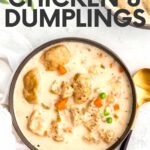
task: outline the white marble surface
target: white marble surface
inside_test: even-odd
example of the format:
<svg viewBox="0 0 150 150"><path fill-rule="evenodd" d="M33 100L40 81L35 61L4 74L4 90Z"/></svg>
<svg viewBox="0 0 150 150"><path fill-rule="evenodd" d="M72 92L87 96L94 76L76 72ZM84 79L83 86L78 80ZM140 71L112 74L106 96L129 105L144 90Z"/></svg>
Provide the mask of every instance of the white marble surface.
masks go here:
<svg viewBox="0 0 150 150"><path fill-rule="evenodd" d="M70 22L68 27L64 28L57 28L53 27L49 28L47 27L41 28L37 26L32 28L28 28L21 25L14 28L5 28L4 25L5 20L4 17L4 11L8 6L0 5L0 31L6 29L8 33L11 32L19 33L31 43L29 50L30 51L42 44L46 42L57 38L66 37L79 37L91 39L96 41L105 45L114 51L118 55L119 55L124 62L127 66L132 74L138 69L146 67L150 67L150 30L146 30L134 28L130 26L125 28L121 28L117 26L113 23L111 28L106 27L101 21L100 27L96 28L78 28L74 26L74 21ZM139 114L136 121L134 131L127 150L150 150L150 103L144 105L140 110ZM82 18L84 18L86 15L87 8L83 8ZM19 46L16 53L24 53ZM11 55L11 51L7 51L7 56ZM16 62L14 68L20 63ZM0 54L2 54L3 49L0 49ZM8 43L10 49L12 43ZM15 59L11 59L11 61L17 61ZM105 9L101 8L104 13ZM18 43L20 40L18 37ZM1 41L3 38L1 36Z"/></svg>

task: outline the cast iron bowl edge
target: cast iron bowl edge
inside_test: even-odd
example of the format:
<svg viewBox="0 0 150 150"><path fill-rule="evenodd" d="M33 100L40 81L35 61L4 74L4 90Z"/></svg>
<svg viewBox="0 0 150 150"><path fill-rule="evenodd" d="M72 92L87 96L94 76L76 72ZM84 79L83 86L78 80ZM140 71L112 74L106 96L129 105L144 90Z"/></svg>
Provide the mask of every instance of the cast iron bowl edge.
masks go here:
<svg viewBox="0 0 150 150"><path fill-rule="evenodd" d="M122 67L126 73L127 76L130 83L133 97L133 100L132 111L129 123L124 132L122 136L110 147L106 150L112 150L114 149L121 144L128 134L133 124L135 118L136 110L136 94L134 84L131 76L126 66L125 65L117 55L108 48L105 46L101 44L91 40L87 39L73 37L70 37L66 38L56 39L48 42L40 46L30 53L22 62L17 69L12 79L12 80L9 91L9 110L11 114L12 118L13 125L17 133L23 142L32 150L38 150L38 148L37 148L30 143L23 134L21 130L20 129L15 116L13 100L14 90L16 82L21 71L25 65L33 56L47 47L61 42L77 42L91 45L101 49L108 54L114 58Z"/></svg>

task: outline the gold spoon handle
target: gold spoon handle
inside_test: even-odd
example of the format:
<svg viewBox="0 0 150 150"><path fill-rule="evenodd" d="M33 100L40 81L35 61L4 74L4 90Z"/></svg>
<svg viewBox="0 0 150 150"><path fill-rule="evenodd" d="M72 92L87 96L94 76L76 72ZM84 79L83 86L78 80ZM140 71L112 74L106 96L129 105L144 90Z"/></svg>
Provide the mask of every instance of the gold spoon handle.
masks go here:
<svg viewBox="0 0 150 150"><path fill-rule="evenodd" d="M145 103L150 102L150 69L146 68L144 69L142 69L136 72L137 73L133 76L133 80L136 88L137 98L137 110L136 117L137 116L138 111L141 106ZM126 150L129 142L130 138L131 137L134 126L134 123L128 135L125 139L121 145L120 150ZM135 120L136 118L135 116Z"/></svg>

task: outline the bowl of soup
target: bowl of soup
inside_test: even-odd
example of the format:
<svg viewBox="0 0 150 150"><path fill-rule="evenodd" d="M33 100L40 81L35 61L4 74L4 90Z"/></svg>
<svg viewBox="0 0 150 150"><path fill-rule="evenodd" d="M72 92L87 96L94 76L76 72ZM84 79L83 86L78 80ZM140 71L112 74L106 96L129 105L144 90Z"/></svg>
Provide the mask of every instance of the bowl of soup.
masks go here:
<svg viewBox="0 0 150 150"><path fill-rule="evenodd" d="M15 72L10 88L9 98L10 110L13 120L13 124L18 134L24 143L32 150L63 150L67 149L76 150L103 150L116 148L124 139L127 135L131 127L134 120L136 108L136 101L135 90L133 82L129 72L119 57L106 47L100 44L90 40L78 38L62 38L46 43L36 49L26 57Z"/></svg>
<svg viewBox="0 0 150 150"><path fill-rule="evenodd" d="M118 0L118 7L114 7L111 3L112 2L107 1L106 4L106 8L111 9L114 14L117 10L122 9L128 10L130 14L128 15L123 14L125 13L120 14L119 18L122 22L123 21L125 20L122 18L131 17L131 25L135 27L134 23L136 22L136 23L140 25L141 24L141 18L144 18L145 20L145 25L141 27L141 25L140 28L149 29L150 29L150 0L140 0L139 4L138 5L133 7L129 5L128 0ZM136 18L134 14L137 9L143 10L145 12L141 13L139 11L138 16L136 13ZM134 2L135 4L135 1Z"/></svg>

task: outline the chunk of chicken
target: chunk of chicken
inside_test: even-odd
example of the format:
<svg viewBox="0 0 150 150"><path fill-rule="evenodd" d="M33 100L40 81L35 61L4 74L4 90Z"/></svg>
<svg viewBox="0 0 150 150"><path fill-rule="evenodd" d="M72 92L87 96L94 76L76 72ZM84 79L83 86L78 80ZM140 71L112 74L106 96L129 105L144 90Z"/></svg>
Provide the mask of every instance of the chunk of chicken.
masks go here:
<svg viewBox="0 0 150 150"><path fill-rule="evenodd" d="M84 126L90 131L94 130L98 127L98 123L96 119L92 119L90 120L86 121L88 122L84 122Z"/></svg>
<svg viewBox="0 0 150 150"><path fill-rule="evenodd" d="M107 143L111 143L113 141L114 137L114 132L111 130L106 130L102 129L100 132L100 137Z"/></svg>
<svg viewBox="0 0 150 150"><path fill-rule="evenodd" d="M149 15L150 15L150 0L142 0L143 6Z"/></svg>
<svg viewBox="0 0 150 150"><path fill-rule="evenodd" d="M100 109L97 109L94 105L93 107L93 103L90 101L86 110L84 117L84 121L83 125L90 131L95 131L99 125L99 123L98 119L100 115L99 110Z"/></svg>
<svg viewBox="0 0 150 150"><path fill-rule="evenodd" d="M62 45L59 45L55 46L51 48L50 48L42 54L41 61L47 71L53 71L57 70L60 65L64 65L68 63L71 55L69 51L66 46Z"/></svg>
<svg viewBox="0 0 150 150"><path fill-rule="evenodd" d="M99 144L100 143L100 139L101 138L97 137L91 133L86 134L88 135L83 136L83 139L86 143L91 144Z"/></svg>
<svg viewBox="0 0 150 150"><path fill-rule="evenodd" d="M39 81L39 74L37 70L35 69L31 69L33 70L28 71L25 75L23 79L24 88L23 90L23 94L26 100L30 103L37 104L39 102L38 97Z"/></svg>
<svg viewBox="0 0 150 150"><path fill-rule="evenodd" d="M122 90L121 85L121 81L119 77L112 77L110 81L107 83L110 85L109 94L107 98L107 101L110 103L115 102L113 101L117 98L120 98L120 95Z"/></svg>
<svg viewBox="0 0 150 150"><path fill-rule="evenodd" d="M89 67L88 72L92 75L98 75L101 71L102 70L100 66L101 65L93 65Z"/></svg>
<svg viewBox="0 0 150 150"><path fill-rule="evenodd" d="M61 91L61 97L63 98L67 98L72 96L73 94L73 89L69 83L70 82L62 82Z"/></svg>
<svg viewBox="0 0 150 150"><path fill-rule="evenodd" d="M83 113L82 115L82 110L78 108L72 108L70 109L71 115L71 119L74 126L78 126L78 125L82 124L82 117Z"/></svg>
<svg viewBox="0 0 150 150"><path fill-rule="evenodd" d="M89 77L87 75L83 74L76 74L74 78L73 84L74 92L74 99L75 103L80 104L86 102L89 98L92 90L91 87L91 81Z"/></svg>
<svg viewBox="0 0 150 150"><path fill-rule="evenodd" d="M62 130L66 133L72 133L72 128L71 127L67 127Z"/></svg>
<svg viewBox="0 0 150 150"><path fill-rule="evenodd" d="M42 112L36 110L34 111L33 111L28 121L28 129L33 133L39 136L43 136L46 135L47 131L47 125L46 121L43 116Z"/></svg>
<svg viewBox="0 0 150 150"><path fill-rule="evenodd" d="M69 82L62 81L64 82L60 83L55 80L54 82L53 80L53 82L50 89L51 92L60 96L63 98L67 98L72 96L73 94L73 89L69 83Z"/></svg>
<svg viewBox="0 0 150 150"><path fill-rule="evenodd" d="M57 121L52 121L51 124L51 133L50 133L54 141L55 140L57 142L63 142L64 140L64 138L61 132L61 130L59 126L59 122Z"/></svg>
<svg viewBox="0 0 150 150"><path fill-rule="evenodd" d="M54 93L55 94L60 95L61 91L60 90L60 86L59 81L58 83L55 79L52 83L50 90L50 92Z"/></svg>

